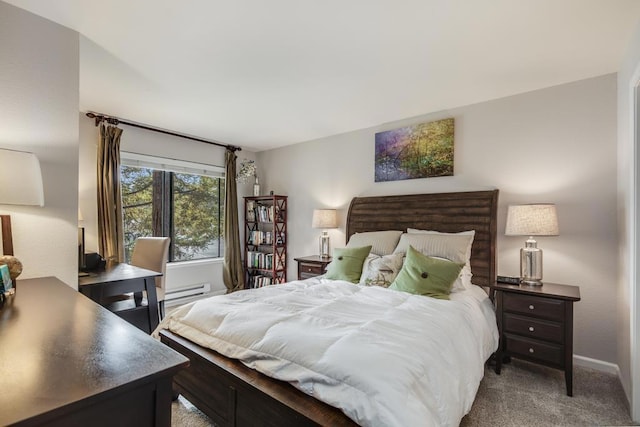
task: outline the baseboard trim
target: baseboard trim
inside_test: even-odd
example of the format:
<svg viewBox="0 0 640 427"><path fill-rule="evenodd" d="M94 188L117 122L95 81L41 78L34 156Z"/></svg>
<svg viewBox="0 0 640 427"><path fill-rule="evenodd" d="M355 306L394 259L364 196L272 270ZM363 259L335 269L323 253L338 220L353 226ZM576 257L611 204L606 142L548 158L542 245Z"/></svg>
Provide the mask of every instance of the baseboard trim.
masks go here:
<svg viewBox="0 0 640 427"><path fill-rule="evenodd" d="M609 373L615 375L620 379L620 370L617 364L607 362L600 360L577 355L573 354L573 359L574 365L579 366L585 367L597 370L602 372Z"/></svg>

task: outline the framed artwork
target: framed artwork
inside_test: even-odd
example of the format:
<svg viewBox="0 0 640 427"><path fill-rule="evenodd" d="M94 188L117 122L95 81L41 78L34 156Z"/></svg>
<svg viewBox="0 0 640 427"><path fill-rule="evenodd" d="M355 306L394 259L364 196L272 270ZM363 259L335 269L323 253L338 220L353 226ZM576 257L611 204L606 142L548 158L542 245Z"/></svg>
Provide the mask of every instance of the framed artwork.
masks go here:
<svg viewBox="0 0 640 427"><path fill-rule="evenodd" d="M447 119L400 128L375 134L375 182L380 182L433 177L452 176L454 169L454 118Z"/></svg>

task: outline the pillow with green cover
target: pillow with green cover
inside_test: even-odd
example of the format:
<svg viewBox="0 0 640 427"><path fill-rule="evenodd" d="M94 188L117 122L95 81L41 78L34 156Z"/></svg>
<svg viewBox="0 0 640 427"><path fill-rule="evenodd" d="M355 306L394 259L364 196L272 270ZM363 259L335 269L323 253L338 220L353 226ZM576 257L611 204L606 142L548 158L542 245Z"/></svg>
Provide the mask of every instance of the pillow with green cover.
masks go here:
<svg viewBox="0 0 640 427"><path fill-rule="evenodd" d="M453 285L465 263L457 263L447 260L437 259L424 255L409 245L404 264L398 275L389 288L414 294L428 296L440 299L448 299Z"/></svg>
<svg viewBox="0 0 640 427"><path fill-rule="evenodd" d="M331 262L327 267L327 272L324 278L335 280L344 280L354 283L358 283L360 279L364 262L371 250L371 246L362 246L364 247L346 248L340 248L334 249L333 258Z"/></svg>

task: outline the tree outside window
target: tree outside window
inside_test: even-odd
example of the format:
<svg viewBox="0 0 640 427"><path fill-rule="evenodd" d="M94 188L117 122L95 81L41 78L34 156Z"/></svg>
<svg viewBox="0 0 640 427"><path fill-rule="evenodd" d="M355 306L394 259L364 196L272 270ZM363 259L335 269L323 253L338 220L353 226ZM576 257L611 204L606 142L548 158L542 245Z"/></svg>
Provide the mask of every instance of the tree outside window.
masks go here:
<svg viewBox="0 0 640 427"><path fill-rule="evenodd" d="M142 236L166 236L171 237L169 261L178 261L222 257L224 252L224 178L185 173L178 173L150 168L130 166L121 166L121 181L123 205L125 257L129 262L135 239Z"/></svg>

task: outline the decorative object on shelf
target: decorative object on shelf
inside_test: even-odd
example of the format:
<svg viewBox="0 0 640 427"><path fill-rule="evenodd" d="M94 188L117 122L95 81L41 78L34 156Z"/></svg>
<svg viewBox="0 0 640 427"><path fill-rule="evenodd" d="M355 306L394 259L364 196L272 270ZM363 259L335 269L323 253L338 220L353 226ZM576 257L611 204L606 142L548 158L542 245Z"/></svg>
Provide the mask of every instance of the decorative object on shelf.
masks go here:
<svg viewBox="0 0 640 427"><path fill-rule="evenodd" d="M254 160L246 159L241 161L239 170L238 170L236 178L237 182L244 183L248 182L252 178L256 179L257 175L257 167Z"/></svg>
<svg viewBox="0 0 640 427"><path fill-rule="evenodd" d="M505 235L510 236L529 236L525 243L525 247L521 248L520 265L521 283L529 285L538 286L542 285L543 269L543 258L542 250L537 247L537 243L532 236L559 236L559 231L557 214L555 204L526 204L524 205L512 205L508 207Z"/></svg>
<svg viewBox="0 0 640 427"><path fill-rule="evenodd" d="M375 134L375 182L392 181L421 178L447 176L454 176L454 118L440 120L381 132Z"/></svg>
<svg viewBox="0 0 640 427"><path fill-rule="evenodd" d="M252 178L254 179L253 190L253 195L256 197L260 195L260 186L257 174L257 167L254 160L245 159L241 161L239 170L238 170L236 178L237 182L244 183L248 182Z"/></svg>
<svg viewBox="0 0 640 427"><path fill-rule="evenodd" d="M324 258L329 257L330 255L330 242L327 228L337 228L337 213L335 209L315 209L313 212L312 223L312 227L322 229L322 233L319 238L319 255Z"/></svg>
<svg viewBox="0 0 640 427"><path fill-rule="evenodd" d="M260 196L260 187L257 175L255 178L255 182L253 186L253 195L256 197Z"/></svg>

